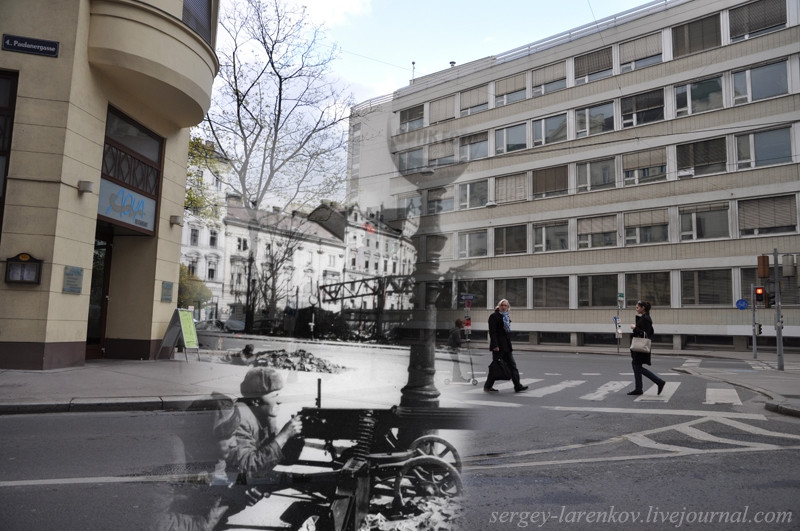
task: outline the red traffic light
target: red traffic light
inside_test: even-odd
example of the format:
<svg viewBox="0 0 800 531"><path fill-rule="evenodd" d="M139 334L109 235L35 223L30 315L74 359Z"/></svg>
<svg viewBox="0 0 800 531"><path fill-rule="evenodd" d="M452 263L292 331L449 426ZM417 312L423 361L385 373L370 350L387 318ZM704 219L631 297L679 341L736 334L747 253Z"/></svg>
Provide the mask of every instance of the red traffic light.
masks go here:
<svg viewBox="0 0 800 531"><path fill-rule="evenodd" d="M756 301L761 302L765 301L764 300L765 288L760 286L756 287L755 288L755 293Z"/></svg>

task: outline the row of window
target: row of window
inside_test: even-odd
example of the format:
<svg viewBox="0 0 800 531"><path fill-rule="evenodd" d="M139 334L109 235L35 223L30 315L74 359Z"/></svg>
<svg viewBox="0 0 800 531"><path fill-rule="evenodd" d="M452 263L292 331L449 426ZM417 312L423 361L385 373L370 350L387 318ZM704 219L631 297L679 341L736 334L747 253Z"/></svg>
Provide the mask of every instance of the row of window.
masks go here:
<svg viewBox="0 0 800 531"><path fill-rule="evenodd" d="M209 231L208 242L208 248L217 248L218 244L218 231L212 229ZM194 228L190 228L190 246L199 246L200 234L200 229Z"/></svg>
<svg viewBox="0 0 800 531"><path fill-rule="evenodd" d="M414 239L420 250L424 249L425 253L420 255L420 261L433 261L494 256L628 246L725 238L787 233L796 233L798 229L797 195L786 195L688 205L612 214L591 217L556 220L539 223L528 223L420 237Z"/></svg>
<svg viewBox="0 0 800 531"><path fill-rule="evenodd" d="M786 126L781 128L747 132L595 160L568 164L420 191L397 197L399 213L406 215L439 214L452 211L483 207L489 204L498 204L631 186L655 182L691 178L722 172L742 170L792 162L792 127Z"/></svg>
<svg viewBox="0 0 800 531"><path fill-rule="evenodd" d="M531 98L660 63L665 60L674 59L785 28L787 20L786 0L757 0L757 1L629 41L613 45L533 70L524 72L442 98L429 103L427 121L425 105L419 105L400 111L400 133L409 132L433 124ZM727 26L727 33L722 29Z"/></svg>
<svg viewBox="0 0 800 531"><path fill-rule="evenodd" d="M425 302L440 309L458 309L460 294L473 294L472 309L493 309L496 300L507 298L512 309L567 309L617 306L619 293L624 293L624 307L633 308L638 300L649 300L655 308L675 308L699 306L714 306L733 307L738 298L750 299L751 285L767 285L767 293L773 293L774 285L756 277L756 268L722 268L716 269L661 271L616 274L560 276L462 280L425 283ZM783 276L783 268L779 267L781 302L786 305L800 305L797 276ZM573 300L570 295L571 283L575 291Z"/></svg>
<svg viewBox="0 0 800 531"><path fill-rule="evenodd" d="M619 123L624 128L637 126L673 118L721 109L726 106L734 106L789 94L788 60L784 59L779 61L642 93L509 126L472 134L458 138L398 153L398 169L405 174L425 167L436 167L485 158L491 154L498 155L616 130Z"/></svg>

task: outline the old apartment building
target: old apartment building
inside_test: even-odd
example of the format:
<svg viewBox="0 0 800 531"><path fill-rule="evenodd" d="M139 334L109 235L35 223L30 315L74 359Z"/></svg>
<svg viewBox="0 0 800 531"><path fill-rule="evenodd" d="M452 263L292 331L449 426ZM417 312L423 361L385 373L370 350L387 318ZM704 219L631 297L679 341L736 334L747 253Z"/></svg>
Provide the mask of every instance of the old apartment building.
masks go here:
<svg viewBox="0 0 800 531"><path fill-rule="evenodd" d="M796 263L800 248L798 197L800 190L800 6L799 0L673 0L654 2L547 39L412 80L391 95L358 104L352 117L348 191L362 205L396 212L395 222L413 236L418 252L418 298L438 307L437 327L444 330L465 312L462 294L471 294L472 329L478 338L486 329L486 318L500 298L509 298L517 341L576 345L616 343L613 319L618 313L627 332L637 299L652 301L657 343L661 348L712 347L750 349L755 321L764 324L759 344L774 346L778 325L786 347L800 347L800 304ZM775 307L751 310L753 286L765 286L771 300L779 289L783 321L777 321ZM773 267L768 278L758 278L757 256L767 254Z"/></svg>

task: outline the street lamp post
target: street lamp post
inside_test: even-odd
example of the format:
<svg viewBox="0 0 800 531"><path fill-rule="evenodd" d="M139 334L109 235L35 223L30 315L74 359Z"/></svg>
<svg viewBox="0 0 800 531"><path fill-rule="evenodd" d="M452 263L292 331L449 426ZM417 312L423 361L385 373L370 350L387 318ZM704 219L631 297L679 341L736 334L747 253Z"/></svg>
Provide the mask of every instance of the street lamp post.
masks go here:
<svg viewBox="0 0 800 531"><path fill-rule="evenodd" d="M245 324L245 333L252 333L253 319L253 310L252 305L253 301L252 286L252 270L254 261L254 257L252 251L249 253L248 262L246 291Z"/></svg>

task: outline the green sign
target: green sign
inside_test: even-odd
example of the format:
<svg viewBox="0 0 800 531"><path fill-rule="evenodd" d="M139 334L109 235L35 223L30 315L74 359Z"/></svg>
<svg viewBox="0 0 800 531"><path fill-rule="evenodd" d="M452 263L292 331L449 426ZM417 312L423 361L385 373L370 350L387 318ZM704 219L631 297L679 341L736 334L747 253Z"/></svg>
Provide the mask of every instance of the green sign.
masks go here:
<svg viewBox="0 0 800 531"><path fill-rule="evenodd" d="M183 340L184 348L199 348L199 344L198 341L192 313L190 310L178 309Z"/></svg>

